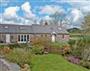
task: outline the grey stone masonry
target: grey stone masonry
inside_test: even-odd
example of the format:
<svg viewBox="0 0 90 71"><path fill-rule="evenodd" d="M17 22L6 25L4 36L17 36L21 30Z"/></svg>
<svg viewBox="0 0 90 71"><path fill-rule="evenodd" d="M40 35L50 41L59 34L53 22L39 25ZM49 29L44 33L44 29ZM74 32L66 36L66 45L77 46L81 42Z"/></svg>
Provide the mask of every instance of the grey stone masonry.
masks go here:
<svg viewBox="0 0 90 71"><path fill-rule="evenodd" d="M9 63L5 60L4 59L0 59L0 71L19 71L20 69L18 65L17 64Z"/></svg>

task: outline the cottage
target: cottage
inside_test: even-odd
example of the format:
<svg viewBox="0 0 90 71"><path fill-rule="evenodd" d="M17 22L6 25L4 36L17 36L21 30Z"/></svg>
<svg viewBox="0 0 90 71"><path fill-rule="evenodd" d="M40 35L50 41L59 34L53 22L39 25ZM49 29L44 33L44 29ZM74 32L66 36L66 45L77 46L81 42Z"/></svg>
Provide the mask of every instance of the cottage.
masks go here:
<svg viewBox="0 0 90 71"><path fill-rule="evenodd" d="M5 24L0 24L0 43L28 43L32 42L32 39L35 39L37 37L42 37L40 38L45 37L49 38L52 42L55 42L56 40L60 41L58 40L68 40L69 39L69 35L67 31L59 26L57 25L35 25L37 24L29 25L19 25Z"/></svg>

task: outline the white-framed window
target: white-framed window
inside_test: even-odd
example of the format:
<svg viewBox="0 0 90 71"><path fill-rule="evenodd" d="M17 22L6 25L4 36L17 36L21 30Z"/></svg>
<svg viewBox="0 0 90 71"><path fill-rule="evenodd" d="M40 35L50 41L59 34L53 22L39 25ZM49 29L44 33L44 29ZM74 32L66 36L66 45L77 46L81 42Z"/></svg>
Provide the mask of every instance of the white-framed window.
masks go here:
<svg viewBox="0 0 90 71"><path fill-rule="evenodd" d="M29 34L22 34L18 35L18 43L28 43L29 41Z"/></svg>
<svg viewBox="0 0 90 71"><path fill-rule="evenodd" d="M9 28L7 27L9 26L4 26L5 29Z"/></svg>

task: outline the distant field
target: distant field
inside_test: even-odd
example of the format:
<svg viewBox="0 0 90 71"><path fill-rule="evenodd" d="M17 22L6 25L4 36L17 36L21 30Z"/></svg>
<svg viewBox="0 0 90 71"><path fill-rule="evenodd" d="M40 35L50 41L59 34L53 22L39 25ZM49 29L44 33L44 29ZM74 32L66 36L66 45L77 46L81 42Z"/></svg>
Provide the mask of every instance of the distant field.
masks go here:
<svg viewBox="0 0 90 71"><path fill-rule="evenodd" d="M45 55L37 55L32 58L32 71L90 71L80 66L72 64L73 63L70 63L64 59L61 55L49 54Z"/></svg>
<svg viewBox="0 0 90 71"><path fill-rule="evenodd" d="M76 34L70 34L70 39L75 39L76 40L80 39L84 39L88 41L89 43L90 41L90 35L86 35Z"/></svg>

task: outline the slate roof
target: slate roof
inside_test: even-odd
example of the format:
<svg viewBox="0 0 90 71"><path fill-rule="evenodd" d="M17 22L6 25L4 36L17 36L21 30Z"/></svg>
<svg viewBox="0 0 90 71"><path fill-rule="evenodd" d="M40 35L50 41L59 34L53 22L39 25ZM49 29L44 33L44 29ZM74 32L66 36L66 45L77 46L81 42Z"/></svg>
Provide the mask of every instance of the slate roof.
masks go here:
<svg viewBox="0 0 90 71"><path fill-rule="evenodd" d="M28 33L26 34L33 33L31 34L35 33L39 34L42 33L40 34L45 33L51 34L52 32L56 32L57 34L62 33L68 34L68 32L64 29L59 29L59 26L55 25L18 25L4 24L0 24L0 33Z"/></svg>

